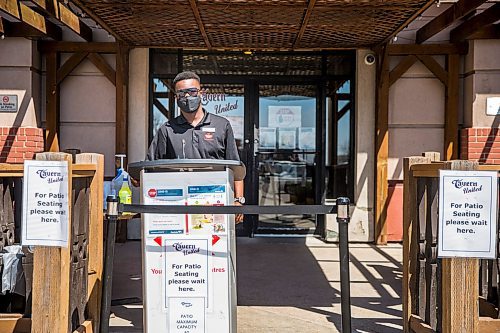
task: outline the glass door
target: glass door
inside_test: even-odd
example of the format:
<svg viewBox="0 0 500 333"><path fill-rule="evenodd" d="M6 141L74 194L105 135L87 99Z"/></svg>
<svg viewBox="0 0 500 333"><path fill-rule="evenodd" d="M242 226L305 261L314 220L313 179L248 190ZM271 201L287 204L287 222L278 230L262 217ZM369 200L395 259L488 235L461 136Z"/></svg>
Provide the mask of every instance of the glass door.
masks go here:
<svg viewBox="0 0 500 333"><path fill-rule="evenodd" d="M315 177L317 152L316 141L317 85L313 84L294 85L290 84L260 84L258 88L258 117L255 121L256 125L254 146L258 179L258 205L267 205L292 206L297 205L314 204L316 200L316 184ZM291 206L291 215L260 215L255 230L258 233L313 233L316 225L314 216L294 212Z"/></svg>

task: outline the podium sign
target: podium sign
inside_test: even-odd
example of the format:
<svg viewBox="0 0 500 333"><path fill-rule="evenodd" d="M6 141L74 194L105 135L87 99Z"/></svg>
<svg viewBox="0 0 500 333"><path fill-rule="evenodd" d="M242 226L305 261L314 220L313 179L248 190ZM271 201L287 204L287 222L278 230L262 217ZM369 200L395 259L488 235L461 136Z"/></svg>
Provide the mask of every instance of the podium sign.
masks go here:
<svg viewBox="0 0 500 333"><path fill-rule="evenodd" d="M439 205L438 257L462 257L483 258L496 259L498 197L498 183L497 172L485 171L468 171L440 170Z"/></svg>
<svg viewBox="0 0 500 333"><path fill-rule="evenodd" d="M236 297L235 270L234 215L194 214L143 214L143 227L144 325L146 333L160 332L183 333L236 332ZM197 171L141 172L141 203L156 205L228 205L233 203L233 172L229 169L223 171Z"/></svg>

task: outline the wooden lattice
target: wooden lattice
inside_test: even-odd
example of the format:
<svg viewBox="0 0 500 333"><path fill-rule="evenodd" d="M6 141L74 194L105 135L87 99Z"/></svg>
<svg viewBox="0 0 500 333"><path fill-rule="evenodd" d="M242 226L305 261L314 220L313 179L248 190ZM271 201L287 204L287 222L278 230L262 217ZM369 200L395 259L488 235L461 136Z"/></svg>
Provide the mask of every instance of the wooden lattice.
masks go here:
<svg viewBox="0 0 500 333"><path fill-rule="evenodd" d="M203 0L189 1L173 0L167 1L129 0L93 0L89 1L73 0L85 11L105 24L115 36L132 45L155 46L194 49L260 49L271 50L352 48L356 47L371 46L381 43L427 4L430 0L394 0L390 1L370 0L318 0L313 7L305 0Z"/></svg>

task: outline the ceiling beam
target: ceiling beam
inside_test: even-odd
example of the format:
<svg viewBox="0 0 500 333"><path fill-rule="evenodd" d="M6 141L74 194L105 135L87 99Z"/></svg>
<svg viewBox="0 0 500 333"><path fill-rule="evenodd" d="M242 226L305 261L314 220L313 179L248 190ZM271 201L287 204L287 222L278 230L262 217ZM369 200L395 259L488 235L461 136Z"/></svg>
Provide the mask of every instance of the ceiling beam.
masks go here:
<svg viewBox="0 0 500 333"><path fill-rule="evenodd" d="M1 12L7 15L9 19L19 20L21 19L20 12L17 0L0 0L0 12Z"/></svg>
<svg viewBox="0 0 500 333"><path fill-rule="evenodd" d="M431 55L454 54L467 54L468 46L465 42L460 44L392 44L388 45L388 54L392 56L401 55Z"/></svg>
<svg viewBox="0 0 500 333"><path fill-rule="evenodd" d="M444 29L449 26L454 22L464 17L469 14L486 1L487 0L461 0L447 9L418 30L416 34L416 43L418 44L422 43Z"/></svg>
<svg viewBox="0 0 500 333"><path fill-rule="evenodd" d="M4 21L5 36L16 37L39 38L48 37L55 40L62 40L62 32L61 28L49 21L42 15L38 13L23 3L20 3L15 0L0 0L0 11L8 16L13 22Z"/></svg>
<svg viewBox="0 0 500 333"><path fill-rule="evenodd" d="M459 42L463 41L482 28L494 23L500 19L500 3L497 3L478 14L469 19L456 28L450 32L450 41L455 42Z"/></svg>
<svg viewBox="0 0 500 333"><path fill-rule="evenodd" d="M113 30L97 15L91 10L86 5L87 1L83 0L71 0L72 4L73 3L79 8L94 21L98 24L114 37L117 41L122 41L122 38ZM117 4L113 4L114 7Z"/></svg>
<svg viewBox="0 0 500 333"><path fill-rule="evenodd" d="M67 7L56 0L31 0L32 3L46 15L56 19L65 25L83 39L88 42L92 42L92 29L87 25L74 13Z"/></svg>
<svg viewBox="0 0 500 333"><path fill-rule="evenodd" d="M195 0L189 0L190 5L194 16L199 28L200 32L201 33L206 45L209 50L213 48L209 40L203 23L201 17L200 13Z"/></svg>
<svg viewBox="0 0 500 333"><path fill-rule="evenodd" d="M305 13L303 18L301 24L299 31L293 45L293 49L294 48L298 47L303 36L313 10L316 0L309 0L308 6Z"/></svg>
<svg viewBox="0 0 500 333"><path fill-rule="evenodd" d="M481 29L470 36L473 39L500 39L500 24L493 24L495 25L490 25Z"/></svg>
<svg viewBox="0 0 500 333"><path fill-rule="evenodd" d="M62 32L60 28L53 24L49 24L43 32L37 29L30 25L23 22L10 22L4 21L4 33L6 37L13 37L36 38L50 38L56 41L62 40Z"/></svg>
<svg viewBox="0 0 500 333"><path fill-rule="evenodd" d="M417 10L409 17L394 31L380 43L377 45L382 45L387 43L392 39L401 31L404 29L411 23L419 16L428 9L431 5L435 3L435 1L433 0L428 0L427 3ZM397 10L401 10L401 6L400 8Z"/></svg>
<svg viewBox="0 0 500 333"><path fill-rule="evenodd" d="M89 43L79 42L40 42L38 45L38 50L43 53L56 52L68 53L83 52L103 53L112 54L117 52L117 44L113 42L93 42Z"/></svg>

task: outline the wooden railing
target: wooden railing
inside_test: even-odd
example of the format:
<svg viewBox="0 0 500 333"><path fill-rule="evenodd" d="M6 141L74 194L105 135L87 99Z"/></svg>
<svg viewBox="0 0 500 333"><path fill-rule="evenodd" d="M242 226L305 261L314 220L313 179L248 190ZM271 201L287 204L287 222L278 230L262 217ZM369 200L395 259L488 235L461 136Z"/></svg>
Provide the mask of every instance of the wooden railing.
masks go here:
<svg viewBox="0 0 500 333"><path fill-rule="evenodd" d="M23 267L26 284L26 296L15 303L7 304L11 313L0 313L0 333L15 333L34 332L38 333L99 332L100 305L102 284L103 250L103 179L104 157L98 154L77 154L73 162L71 155L63 153L40 153L35 157L39 160L68 161L70 178L68 186L71 219L69 219L70 241L68 248L36 246L33 252L24 247ZM0 250L5 246L19 243L20 236L23 171L23 165L0 164Z"/></svg>
<svg viewBox="0 0 500 333"><path fill-rule="evenodd" d="M437 258L439 170L445 169L456 170L487 170L500 172L500 165L480 165L476 162L462 161L439 162L439 153L425 153L421 156L404 158L404 216L403 231L404 235L403 246L403 318L404 332L444 332L448 333L491 332L500 332L500 317L498 309L500 291L498 287L500 280L498 265L500 260L481 260L470 258Z"/></svg>

